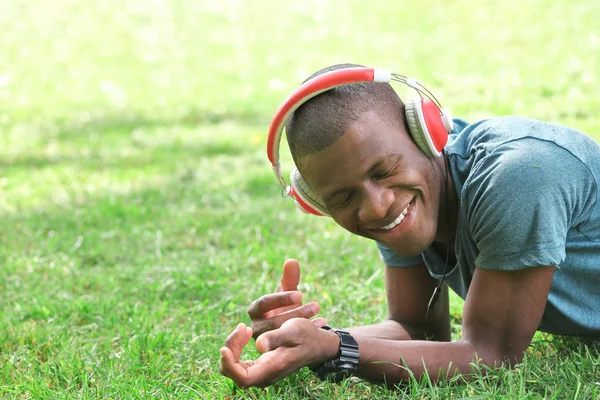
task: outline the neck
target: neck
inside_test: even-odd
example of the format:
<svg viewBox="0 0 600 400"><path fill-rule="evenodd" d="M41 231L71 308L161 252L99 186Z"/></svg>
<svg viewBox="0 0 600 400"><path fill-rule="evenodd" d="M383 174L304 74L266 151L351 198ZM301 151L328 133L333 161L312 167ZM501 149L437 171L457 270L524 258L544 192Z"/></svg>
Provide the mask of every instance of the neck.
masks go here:
<svg viewBox="0 0 600 400"><path fill-rule="evenodd" d="M439 202L438 227L436 236L434 241L439 247L440 245L453 247L456 233L458 210L458 205L457 196L453 180L449 169L449 165L446 154L444 152L441 157L437 158L435 162L439 172L438 174L440 183L440 197Z"/></svg>

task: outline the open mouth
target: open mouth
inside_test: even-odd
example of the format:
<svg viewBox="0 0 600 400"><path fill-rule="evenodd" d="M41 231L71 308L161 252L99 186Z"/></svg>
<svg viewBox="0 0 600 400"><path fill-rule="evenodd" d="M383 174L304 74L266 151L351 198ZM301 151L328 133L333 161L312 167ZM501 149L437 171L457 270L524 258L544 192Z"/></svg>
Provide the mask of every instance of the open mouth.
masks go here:
<svg viewBox="0 0 600 400"><path fill-rule="evenodd" d="M412 204L412 200L406 207L399 215L396 219L389 224L380 228L381 229L385 231L388 231L395 228L396 226L400 225L407 215Z"/></svg>

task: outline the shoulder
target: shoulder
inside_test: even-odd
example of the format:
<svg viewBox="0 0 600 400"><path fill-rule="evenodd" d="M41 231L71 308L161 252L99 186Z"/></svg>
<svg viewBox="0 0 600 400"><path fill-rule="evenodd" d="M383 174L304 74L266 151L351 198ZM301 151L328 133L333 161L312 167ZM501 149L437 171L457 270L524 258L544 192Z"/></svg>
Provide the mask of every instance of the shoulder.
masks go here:
<svg viewBox="0 0 600 400"><path fill-rule="evenodd" d="M590 164L597 161L600 155L600 145L589 136L579 130L566 126L524 117L512 116L487 119L469 124L462 120L456 119L456 127L450 136L448 144L449 152L457 154L462 157L470 157L473 152L483 150L489 153L500 147L512 142L517 142L524 139L534 139L539 141L536 151L555 146L564 149L583 162Z"/></svg>
<svg viewBox="0 0 600 400"><path fill-rule="evenodd" d="M456 124L459 128L449 138L448 155L455 160L453 164L457 171L456 175L461 190L463 185L467 189L482 179L487 185L496 184L503 186L513 186L525 183L541 186L545 184L557 184L562 181L572 183L573 174L580 174L583 180L596 186L595 182L600 178L600 145L584 133L569 127L523 117L500 117L481 121L471 124Z"/></svg>
<svg viewBox="0 0 600 400"><path fill-rule="evenodd" d="M479 252L476 262L483 267L495 269L518 269L524 266L559 264L564 257L565 240L570 227L585 222L593 212L598 194L597 179L600 175L600 146L588 136L571 128L519 117L507 117L483 121L469 125L459 132L450 144L449 160L460 203L460 220L465 233L475 244Z"/></svg>
<svg viewBox="0 0 600 400"><path fill-rule="evenodd" d="M522 137L507 141L487 151L482 150L477 162L471 170L461 193L461 213L468 229L480 252L477 262L479 266L492 269L519 269L524 266L545 265L557 265L564 260L564 250L568 229L588 219L596 202L597 184L587 165L570 151L553 142L533 137Z"/></svg>
<svg viewBox="0 0 600 400"><path fill-rule="evenodd" d="M486 187L495 188L512 187L516 189L522 188L528 190L535 188L542 189L549 184L556 185L562 181L571 182L568 171L584 174L587 170L580 159L563 147L553 142L533 137L520 137L502 142L481 150L476 162L470 172L465 187L469 187L485 182ZM528 187L521 187L525 183Z"/></svg>
<svg viewBox="0 0 600 400"><path fill-rule="evenodd" d="M504 202L518 202L514 207L519 209L519 214L527 210L533 211L537 207L543 207L552 202L566 211L580 209L591 200L595 200L597 189L596 179L589 166L579 157L568 149L554 142L534 137L522 137L510 140L486 150L482 150L470 171L464 185L461 197L470 207L471 212L477 211L477 206L500 207L498 212L507 211L511 208Z"/></svg>

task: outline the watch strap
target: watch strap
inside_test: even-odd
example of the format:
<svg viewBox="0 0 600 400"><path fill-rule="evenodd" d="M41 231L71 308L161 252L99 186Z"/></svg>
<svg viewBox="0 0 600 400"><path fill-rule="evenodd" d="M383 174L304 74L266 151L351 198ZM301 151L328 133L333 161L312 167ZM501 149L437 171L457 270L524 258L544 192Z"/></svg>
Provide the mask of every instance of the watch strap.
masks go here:
<svg viewBox="0 0 600 400"><path fill-rule="evenodd" d="M340 343L338 352L336 358L309 368L322 380L329 380L338 382L353 375L358 367L359 353L359 345L349 332L325 325L321 329L330 330L338 335L340 339Z"/></svg>

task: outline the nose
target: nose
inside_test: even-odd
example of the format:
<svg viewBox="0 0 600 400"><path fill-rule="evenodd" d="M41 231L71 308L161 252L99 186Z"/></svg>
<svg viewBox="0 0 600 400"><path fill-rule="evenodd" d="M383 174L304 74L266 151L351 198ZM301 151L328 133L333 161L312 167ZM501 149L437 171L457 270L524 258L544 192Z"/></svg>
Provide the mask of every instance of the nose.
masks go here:
<svg viewBox="0 0 600 400"><path fill-rule="evenodd" d="M364 222L379 220L385 217L394 200L394 194L391 189L378 187L375 185L364 192L365 194L360 206L358 213L359 219Z"/></svg>

